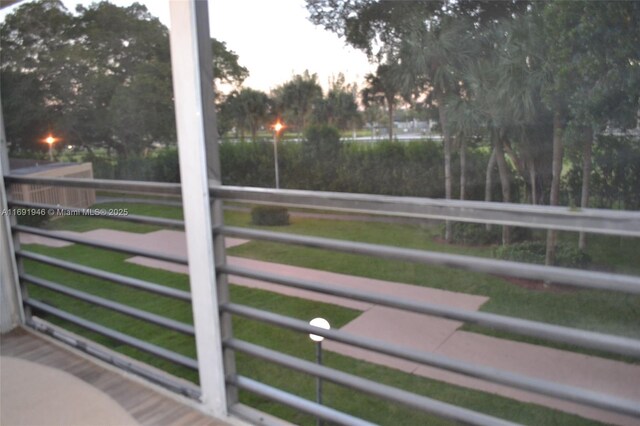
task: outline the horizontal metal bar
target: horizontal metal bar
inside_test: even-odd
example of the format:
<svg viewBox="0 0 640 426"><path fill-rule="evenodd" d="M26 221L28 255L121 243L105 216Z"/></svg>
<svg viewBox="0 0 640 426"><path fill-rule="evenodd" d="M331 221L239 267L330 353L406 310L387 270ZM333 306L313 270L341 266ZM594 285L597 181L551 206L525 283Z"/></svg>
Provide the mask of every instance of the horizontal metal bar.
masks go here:
<svg viewBox="0 0 640 426"><path fill-rule="evenodd" d="M331 250L345 253L365 255L388 259L449 267L476 272L529 279L549 281L558 284L563 284L577 287L640 294L640 277L558 267L554 267L469 256L387 246L381 245L308 236L302 236L276 232L224 226L214 229L214 232L227 236L250 239L254 239Z"/></svg>
<svg viewBox="0 0 640 426"><path fill-rule="evenodd" d="M30 298L24 301L24 304L38 310L52 315L91 331L102 335L140 350L151 354L174 363L198 371L198 364L197 360L193 359L139 339L87 320L59 309L37 300Z"/></svg>
<svg viewBox="0 0 640 426"><path fill-rule="evenodd" d="M231 385L251 392L255 394L289 406L298 410L337 424L353 426L374 426L374 424L331 408L305 399L243 376L226 378L227 383ZM234 406L230 406L229 411L234 414Z"/></svg>
<svg viewBox="0 0 640 426"><path fill-rule="evenodd" d="M293 424L275 416L261 411L257 408L249 406L245 404L236 402L238 403L232 403L228 408L228 413L249 425L272 426L293 426ZM300 398L305 403L307 400ZM234 387L236 386L230 385L229 387ZM274 390L279 391L275 387ZM339 424L334 422L333 424Z"/></svg>
<svg viewBox="0 0 640 426"><path fill-rule="evenodd" d="M577 231L624 236L640 236L640 213L636 212L598 209L578 209L563 207L526 205L506 203L452 200L345 193L293 190L281 190L228 186L210 186L212 196L227 200L285 205L307 208L318 208L359 213L462 221L467 222L499 224L537 228ZM5 179L7 183L78 187L136 192L180 195L180 184L115 180L29 177L13 175L6 175Z"/></svg>
<svg viewBox="0 0 640 426"><path fill-rule="evenodd" d="M186 257L180 257L168 255L164 253L156 252L140 249L133 248L123 245L99 242L98 241L78 236L74 236L58 231L48 231L32 227L21 225L14 225L11 229L15 232L20 232L42 236L48 238L66 241L86 245L91 247L105 249L140 256L147 257L159 260L180 264L187 265L188 261Z"/></svg>
<svg viewBox="0 0 640 426"><path fill-rule="evenodd" d="M169 390L195 400L199 400L201 396L200 390L194 385L172 376L169 373L159 372L138 363L133 362L129 360L123 355L111 350L103 348L87 339L84 339L60 328L46 321L36 317L32 317L26 320L26 325L41 333L43 333L63 343L114 366L120 369L144 378Z"/></svg>
<svg viewBox="0 0 640 426"><path fill-rule="evenodd" d="M28 274L22 274L20 279L31 284L54 291L79 300L115 311L126 315L152 323L187 335L194 336L195 334L193 326L142 310L81 291L74 289Z"/></svg>
<svg viewBox="0 0 640 426"><path fill-rule="evenodd" d="M21 257L50 265L74 272L110 281L115 283L121 285L176 299L188 302L191 302L191 296L189 292L172 288L138 279L109 272L66 261L43 255L26 251L20 250L15 253L17 257Z"/></svg>
<svg viewBox="0 0 640 426"><path fill-rule="evenodd" d="M184 221L140 215L120 215L108 214L108 209L96 208L87 209L83 208L65 207L64 206L18 201L8 201L9 207L18 207L38 209L44 209L48 211L52 210L55 212L62 210L66 212L70 212L79 216L85 216L105 218L120 221L153 225L165 227L178 228L184 228Z"/></svg>
<svg viewBox="0 0 640 426"><path fill-rule="evenodd" d="M28 184L52 186L64 186L86 188L107 190L136 192L141 193L168 194L181 194L181 186L177 183L168 183L135 181L117 180L97 179L59 178L30 177L14 175L4 175L5 183L12 184Z"/></svg>
<svg viewBox="0 0 640 426"><path fill-rule="evenodd" d="M597 209L579 209L562 207L489 202L438 199L330 192L225 186L211 186L210 190L213 196L226 200L291 206L315 209L329 209L337 211L406 217L412 217L480 223L498 224L524 227L589 232L603 234L640 237L640 212Z"/></svg>
<svg viewBox="0 0 640 426"><path fill-rule="evenodd" d="M341 288L329 284L300 279L295 279L275 274L229 265L220 265L217 272L271 282L291 287L303 289L336 296L368 302L379 305L460 321L494 329L530 336L572 345L640 358L640 341L628 338L593 332L550 324L488 313L471 311L441 306L424 302L417 302L388 295L380 295L369 292Z"/></svg>
<svg viewBox="0 0 640 426"><path fill-rule="evenodd" d="M235 339L231 339L224 342L225 347L239 351L314 376L379 397L385 400L396 402L421 411L436 415L443 418L474 425L511 425L515 424L505 420L490 416L396 388L317 364L246 342Z"/></svg>
<svg viewBox="0 0 640 426"><path fill-rule="evenodd" d="M376 352L466 375L470 377L482 379L520 389L554 397L627 415L640 417L640 408L636 401L631 401L592 391L538 379L494 368L475 365L434 354L395 345L382 341L335 330L320 330L303 321L241 305L233 304L222 305L222 310L256 320L303 332L321 335L329 339L348 344Z"/></svg>

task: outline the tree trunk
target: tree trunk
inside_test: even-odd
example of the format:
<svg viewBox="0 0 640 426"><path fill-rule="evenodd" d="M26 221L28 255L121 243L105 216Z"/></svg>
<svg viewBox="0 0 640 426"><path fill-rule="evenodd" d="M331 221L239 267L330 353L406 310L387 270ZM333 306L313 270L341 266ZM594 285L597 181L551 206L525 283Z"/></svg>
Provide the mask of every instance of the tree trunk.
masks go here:
<svg viewBox="0 0 640 426"><path fill-rule="evenodd" d="M389 139L391 143L393 140L393 125L394 111L394 107L393 102L388 101L388 105L389 133Z"/></svg>
<svg viewBox="0 0 640 426"><path fill-rule="evenodd" d="M438 108L441 128L442 128L443 137L444 159L445 187L445 198L448 200L452 198L452 188L451 165L451 143L450 136L447 124L447 119L442 98L443 97L439 97L439 103ZM445 239L448 244L451 240L451 221L445 221Z"/></svg>
<svg viewBox="0 0 640 426"><path fill-rule="evenodd" d="M466 142L464 138L460 134L460 200L465 200L466 180Z"/></svg>
<svg viewBox="0 0 640 426"><path fill-rule="evenodd" d="M121 144L115 144L113 147L116 152L117 158L120 159L126 160L128 157L128 150L127 150L125 145Z"/></svg>
<svg viewBox="0 0 640 426"><path fill-rule="evenodd" d="M508 155L520 176L526 181L527 177L525 166L523 161L513 150L508 140L503 140L504 152Z"/></svg>
<svg viewBox="0 0 640 426"><path fill-rule="evenodd" d="M538 193L537 195L536 174L535 161L532 159L530 159L529 164L529 177L531 188L531 204L535 205L536 203L537 205L537 201Z"/></svg>
<svg viewBox="0 0 640 426"><path fill-rule="evenodd" d="M550 206L557 206L559 202L559 196L562 167L563 155L562 134L563 130L562 125L562 118L559 112L555 112L553 122L553 149L552 172L552 179L550 195ZM557 237L557 231L553 230L548 230L547 235L547 239L545 261L546 266L555 264L555 256Z"/></svg>
<svg viewBox="0 0 640 426"><path fill-rule="evenodd" d="M251 126L252 142L257 142L257 124L253 123Z"/></svg>
<svg viewBox="0 0 640 426"><path fill-rule="evenodd" d="M502 191L503 201L505 203L510 203L510 188L511 180L509 174L508 166L505 157L503 137L499 136L495 140L495 144L496 160L498 167ZM503 226L502 237L502 244L506 245L510 244L510 226Z"/></svg>
<svg viewBox="0 0 640 426"><path fill-rule="evenodd" d="M485 202L490 202L491 200L493 171L495 167L496 163L496 151L494 146L493 148L487 164L485 183ZM491 224L486 224L486 229L488 232L491 228Z"/></svg>
<svg viewBox="0 0 640 426"><path fill-rule="evenodd" d="M588 208L589 202L590 179L592 164L592 152L594 133L592 128L588 126L583 144L583 153L582 176L581 207L583 209ZM586 233L580 231L579 238L579 250L586 250Z"/></svg>

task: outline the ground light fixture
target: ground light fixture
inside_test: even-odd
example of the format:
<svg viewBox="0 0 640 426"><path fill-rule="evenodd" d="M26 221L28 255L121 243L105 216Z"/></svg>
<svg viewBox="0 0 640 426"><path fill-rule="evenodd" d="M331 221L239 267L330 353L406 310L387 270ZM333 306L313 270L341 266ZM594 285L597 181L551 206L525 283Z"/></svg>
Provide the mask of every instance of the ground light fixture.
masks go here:
<svg viewBox="0 0 640 426"><path fill-rule="evenodd" d="M309 338L316 343L316 362L318 365L322 365L322 342L325 337L313 334L309 334ZM323 329L329 330L331 328L329 322L323 318L318 317L310 320L310 325ZM316 400L318 404L322 404L322 381L320 377L316 377ZM320 426L322 423L321 419L318 416L317 421L317 425Z"/></svg>
<svg viewBox="0 0 640 426"><path fill-rule="evenodd" d="M271 126L274 131L273 146L274 144L274 157L275 179L275 185L276 189L279 189L279 179L278 162L278 158L277 143L279 134L286 126L278 119L275 124Z"/></svg>

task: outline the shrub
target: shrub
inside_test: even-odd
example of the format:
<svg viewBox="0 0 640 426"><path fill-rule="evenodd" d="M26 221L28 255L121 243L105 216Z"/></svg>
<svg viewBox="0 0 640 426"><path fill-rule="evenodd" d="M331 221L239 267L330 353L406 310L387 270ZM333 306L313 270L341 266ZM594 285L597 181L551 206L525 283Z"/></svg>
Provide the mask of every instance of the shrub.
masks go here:
<svg viewBox="0 0 640 426"><path fill-rule="evenodd" d="M452 224L452 233L451 235L453 243L469 245L488 245L498 243L501 241L501 227L493 225L489 230L486 229L486 225L482 224L457 222ZM442 232L444 236L445 228L443 224Z"/></svg>
<svg viewBox="0 0 640 426"><path fill-rule="evenodd" d="M502 259L530 263L544 264L546 251L546 243L539 241L530 241L498 247L495 251L495 256ZM555 265L558 266L578 268L586 267L591 261L590 256L573 245L566 243L561 243L556 246L556 260Z"/></svg>
<svg viewBox="0 0 640 426"><path fill-rule="evenodd" d="M259 206L252 208L251 213L252 223L256 225L265 226L280 226L289 225L289 216L287 208L276 206Z"/></svg>
<svg viewBox="0 0 640 426"><path fill-rule="evenodd" d="M151 173L151 180L159 182L169 182L180 183L180 177L179 160L178 151L175 147L163 149L158 151L156 156L152 158Z"/></svg>
<svg viewBox="0 0 640 426"><path fill-rule="evenodd" d="M531 228L519 227L512 227L511 230L511 242L514 243L525 242L533 238L533 233Z"/></svg>
<svg viewBox="0 0 640 426"><path fill-rule="evenodd" d="M488 231L485 224L456 222L452 224L452 243L477 246L496 244L500 243L502 239L502 226L498 225L492 225ZM533 237L530 228L514 227L511 230L511 242L521 242L529 240ZM444 238L445 228L445 224L442 227L442 235Z"/></svg>

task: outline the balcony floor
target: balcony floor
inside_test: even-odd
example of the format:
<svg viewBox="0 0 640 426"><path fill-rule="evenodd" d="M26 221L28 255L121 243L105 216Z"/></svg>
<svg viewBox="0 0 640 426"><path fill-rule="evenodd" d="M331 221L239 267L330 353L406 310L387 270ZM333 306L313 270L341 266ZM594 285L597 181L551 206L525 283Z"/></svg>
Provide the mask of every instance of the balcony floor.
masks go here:
<svg viewBox="0 0 640 426"><path fill-rule="evenodd" d="M161 394L116 372L105 368L23 329L17 329L1 336L0 347L1 396L0 401L0 424L7 425L114 425L224 425L225 423L208 417L188 406Z"/></svg>

